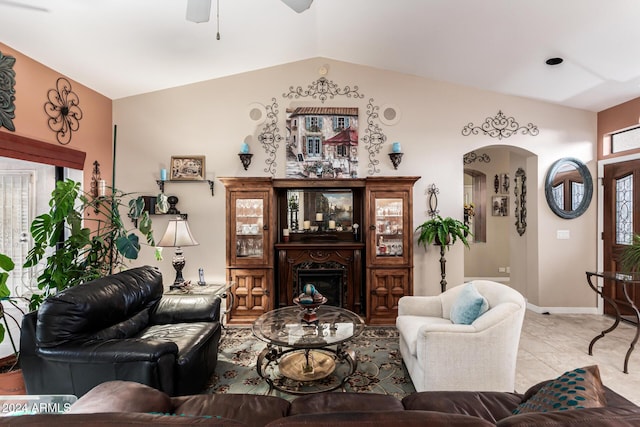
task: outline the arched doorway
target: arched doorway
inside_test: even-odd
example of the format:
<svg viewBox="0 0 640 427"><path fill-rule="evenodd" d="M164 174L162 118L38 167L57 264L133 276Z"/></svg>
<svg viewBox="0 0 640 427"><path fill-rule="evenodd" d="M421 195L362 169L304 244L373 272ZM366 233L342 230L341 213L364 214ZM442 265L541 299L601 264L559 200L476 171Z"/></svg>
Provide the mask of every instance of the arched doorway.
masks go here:
<svg viewBox="0 0 640 427"><path fill-rule="evenodd" d="M473 219L473 228L480 231L480 239L473 239L470 250L464 252L465 281L480 278L511 284L524 294L527 287L527 269L538 266L530 265L533 258L527 257L530 242L535 242L536 237L525 232L522 236L516 231L515 216L516 201L514 180L518 169L531 172L532 180L526 183L531 186L526 194L530 206L536 206L535 200L538 196L535 186L537 174L537 155L515 146L494 145L480 147L465 155L464 173L465 193L473 195L465 197L465 202L472 201L475 206L475 215ZM537 221L537 213L530 209L528 222ZM479 207L484 205L484 213ZM516 284L513 277L518 277Z"/></svg>

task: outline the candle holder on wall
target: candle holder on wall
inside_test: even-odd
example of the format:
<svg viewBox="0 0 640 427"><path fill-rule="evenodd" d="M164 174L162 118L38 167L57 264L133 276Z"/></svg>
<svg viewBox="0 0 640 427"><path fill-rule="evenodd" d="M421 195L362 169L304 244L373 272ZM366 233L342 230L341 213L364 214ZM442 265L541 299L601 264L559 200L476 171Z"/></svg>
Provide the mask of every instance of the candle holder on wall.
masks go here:
<svg viewBox="0 0 640 427"><path fill-rule="evenodd" d="M101 179L100 165L98 161L97 160L93 162L93 168L91 182L90 186L91 190L91 193L94 198L98 197L98 188L99 182Z"/></svg>
<svg viewBox="0 0 640 427"><path fill-rule="evenodd" d="M238 154L239 156L241 161L244 168L244 170L248 170L248 168L251 163L252 158L253 154L249 153L240 153Z"/></svg>
<svg viewBox="0 0 640 427"><path fill-rule="evenodd" d="M397 169L400 164L402 159L403 153L399 152L390 152L392 153L388 153L395 170L397 170Z"/></svg>

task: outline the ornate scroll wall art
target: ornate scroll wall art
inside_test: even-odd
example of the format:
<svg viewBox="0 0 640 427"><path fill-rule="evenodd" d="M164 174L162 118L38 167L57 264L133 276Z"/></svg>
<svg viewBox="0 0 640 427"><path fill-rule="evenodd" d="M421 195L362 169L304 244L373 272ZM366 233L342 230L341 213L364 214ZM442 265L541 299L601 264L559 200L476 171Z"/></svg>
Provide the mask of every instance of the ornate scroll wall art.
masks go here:
<svg viewBox="0 0 640 427"><path fill-rule="evenodd" d="M50 89L47 94L48 102L45 103L44 110L49 117L48 121L48 125L56 134L56 138L59 143L66 146L71 140L73 132L79 130L79 122L83 116L81 109L79 107L79 97L72 91L71 84L67 79L60 77L57 81L55 89Z"/></svg>
<svg viewBox="0 0 640 427"><path fill-rule="evenodd" d="M464 155L463 160L464 164L470 164L476 162L476 161L481 162L487 163L491 162L491 159L489 155L485 153L478 155L474 152L471 152Z"/></svg>
<svg viewBox="0 0 640 427"><path fill-rule="evenodd" d="M332 81L322 77L309 84L306 88L290 86L288 92L283 93L283 98L293 99L306 98L318 99L322 103L337 96L361 99L366 96L360 92L358 86L345 86L341 88ZM387 139L379 124L379 107L374 104L374 100L370 98L367 108L367 127L364 132L362 139L368 152L369 162L369 173L373 174L380 171L376 166L380 163L376 158ZM278 145L283 139L278 126L278 105L274 97L271 105L267 107L267 121L257 138L268 155L265 171L275 176L277 163L276 162Z"/></svg>
<svg viewBox="0 0 640 427"><path fill-rule="evenodd" d="M274 177L277 167L276 158L277 150L282 139L282 137L279 132L278 123L278 105L276 99L272 97L272 104L265 106L266 114L266 123L258 137L258 141L262 144L263 148L268 156L265 163L267 165L264 171L269 173Z"/></svg>
<svg viewBox="0 0 640 427"><path fill-rule="evenodd" d="M13 69L16 59L14 57L7 55L3 55L0 51L0 127L4 127L10 131L15 131L15 127L13 121L15 117L15 88L15 72Z"/></svg>
<svg viewBox="0 0 640 427"><path fill-rule="evenodd" d="M534 136L538 135L539 131L537 126L529 122L526 126L522 126L512 117L506 117L500 110L495 117L488 117L480 126L476 126L471 122L462 128L462 135L466 136L479 134L480 132L493 138L499 138L497 139L507 138L517 133Z"/></svg>
<svg viewBox="0 0 640 427"><path fill-rule="evenodd" d="M380 161L376 159L376 155L380 153L381 149L386 141L386 136L377 122L379 118L379 107L373 104L373 99L370 99L367 105L367 126L364 132L365 134L363 140L368 153L369 165L368 173L372 175L380 171L377 166L379 165Z"/></svg>
<svg viewBox="0 0 640 427"><path fill-rule="evenodd" d="M307 86L307 89L302 89L301 85L296 88L290 86L288 93L283 93L283 97L291 99L293 98L310 97L314 99L319 99L323 104L328 97L332 99L336 96L342 96L358 98L364 98L364 95L359 93L359 87L354 85L353 90L349 85L342 88L338 87L334 82L322 77Z"/></svg>
<svg viewBox="0 0 640 427"><path fill-rule="evenodd" d="M438 206L438 201L437 194L439 194L439 190L434 183L427 187L426 193L428 194L428 210L427 212L430 217L433 218L439 213Z"/></svg>
<svg viewBox="0 0 640 427"><path fill-rule="evenodd" d="M526 221L526 195L527 191L526 186L526 173L522 168L518 168L515 175L514 185L515 205L515 214L516 220L515 224L517 232L521 236L525 233L527 224Z"/></svg>

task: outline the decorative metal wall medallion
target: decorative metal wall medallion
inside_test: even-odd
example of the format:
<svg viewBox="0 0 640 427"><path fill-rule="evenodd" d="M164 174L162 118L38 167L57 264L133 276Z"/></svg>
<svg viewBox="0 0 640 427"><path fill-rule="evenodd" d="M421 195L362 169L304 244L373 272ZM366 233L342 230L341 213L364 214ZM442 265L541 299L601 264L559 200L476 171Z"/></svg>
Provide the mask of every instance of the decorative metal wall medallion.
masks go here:
<svg viewBox="0 0 640 427"><path fill-rule="evenodd" d="M380 161L376 159L376 155L380 153L382 147L386 141L386 135L385 135L377 122L379 113L379 107L373 104L373 99L372 97L367 105L367 126L364 133L363 141L368 152L369 164L368 172L372 175L381 171L376 167L379 165Z"/></svg>
<svg viewBox="0 0 640 427"><path fill-rule="evenodd" d="M538 135L539 131L537 126L529 122L526 126L522 126L512 117L506 117L500 110L495 117L487 117L481 126L475 126L472 122L463 127L462 131L462 135L466 136L479 134L480 132L491 137L500 139L509 137L519 132L524 135L529 135L534 136Z"/></svg>
<svg viewBox="0 0 640 427"><path fill-rule="evenodd" d="M50 129L56 132L56 139L60 144L67 145L71 140L73 132L79 130L79 122L83 116L81 109L79 107L79 97L72 91L71 84L67 79L61 77L57 79L56 89L50 89L47 94L48 102L45 103L44 110L49 117L48 122Z"/></svg>
<svg viewBox="0 0 640 427"><path fill-rule="evenodd" d="M323 104L327 98L333 99L336 95L358 98L364 98L364 95L359 93L359 89L358 86L351 87L347 86L340 88L332 81L328 80L324 77L320 77L319 79L308 85L306 90L299 86L295 88L291 85L288 93L283 93L283 97L290 99L304 97L311 97L314 99L319 99Z"/></svg>
<svg viewBox="0 0 640 427"><path fill-rule="evenodd" d="M15 72L13 69L16 59L14 57L7 55L3 55L0 51L0 127L4 127L10 131L15 131L15 127L13 121L15 117L15 88Z"/></svg>
<svg viewBox="0 0 640 427"><path fill-rule="evenodd" d="M471 152L464 155L463 160L464 164L470 164L476 162L476 161L481 162L487 163L491 162L490 156L488 154L484 153L478 156L475 152Z"/></svg>
<svg viewBox="0 0 640 427"><path fill-rule="evenodd" d="M266 123L262 130L262 133L258 135L258 140L262 145L268 157L265 162L267 166L264 171L275 175L277 165L276 160L276 156L277 150L282 139L282 137L279 133L278 122L278 105L275 98L272 98L272 104L265 106L266 114L267 118Z"/></svg>

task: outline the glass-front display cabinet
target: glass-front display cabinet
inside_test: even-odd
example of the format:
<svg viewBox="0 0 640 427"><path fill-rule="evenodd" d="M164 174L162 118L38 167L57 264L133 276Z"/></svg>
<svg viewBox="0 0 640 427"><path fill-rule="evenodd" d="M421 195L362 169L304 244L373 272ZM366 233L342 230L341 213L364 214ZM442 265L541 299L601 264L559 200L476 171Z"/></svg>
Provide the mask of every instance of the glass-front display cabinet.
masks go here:
<svg viewBox="0 0 640 427"><path fill-rule="evenodd" d="M366 264L366 288L367 324L394 324L397 316L398 302L402 296L413 294L413 233L412 216L413 186L419 177L402 177L382 178L372 177L367 179L365 211L367 215L366 246L367 259Z"/></svg>
<svg viewBox="0 0 640 427"><path fill-rule="evenodd" d="M264 224L265 208L263 198L247 198L244 197L235 199L235 234L236 238L235 251L236 258L255 258L262 259L264 256Z"/></svg>
<svg viewBox="0 0 640 427"><path fill-rule="evenodd" d="M273 192L270 178L220 178L226 189L226 199L227 281L232 282L233 305L228 312L227 322L231 324L247 324L273 308L273 241L272 232L274 228L273 211Z"/></svg>
<svg viewBox="0 0 640 427"><path fill-rule="evenodd" d="M404 250L404 243L403 239L405 222L404 215L404 198L374 198L375 220L375 228L374 232L375 250L377 257L402 257Z"/></svg>

